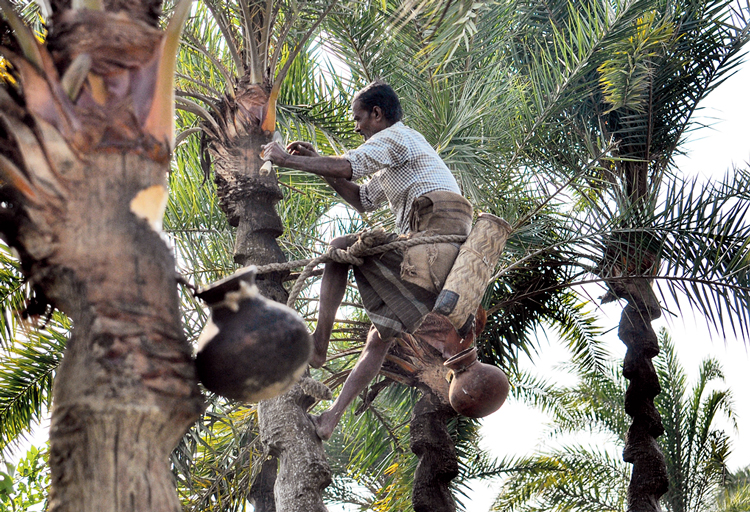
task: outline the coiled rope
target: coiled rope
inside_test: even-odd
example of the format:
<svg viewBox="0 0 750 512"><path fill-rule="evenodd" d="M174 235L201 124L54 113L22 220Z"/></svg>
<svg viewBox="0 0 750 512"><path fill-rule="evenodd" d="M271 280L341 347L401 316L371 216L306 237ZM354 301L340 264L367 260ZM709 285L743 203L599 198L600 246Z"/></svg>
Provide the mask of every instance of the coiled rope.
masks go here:
<svg viewBox="0 0 750 512"><path fill-rule="evenodd" d="M373 230L360 233L359 238L355 243L346 249L340 249L332 246L323 254L315 258L263 265L257 268L257 275L289 270L304 266L289 294L287 305L292 308L307 279L318 265L322 263L333 262L355 265L362 265L364 257L376 255L395 249L404 249L414 246L429 243L463 243L466 239L466 235L430 235L399 239L387 243L383 243L389 235L384 230Z"/></svg>

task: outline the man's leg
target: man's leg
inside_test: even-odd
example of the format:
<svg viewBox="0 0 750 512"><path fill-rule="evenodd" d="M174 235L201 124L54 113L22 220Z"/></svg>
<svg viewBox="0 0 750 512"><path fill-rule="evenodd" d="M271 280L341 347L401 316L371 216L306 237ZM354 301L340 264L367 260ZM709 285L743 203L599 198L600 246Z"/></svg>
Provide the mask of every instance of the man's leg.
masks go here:
<svg viewBox="0 0 750 512"><path fill-rule="evenodd" d="M393 342L393 338L383 341L374 326L369 331L365 347L357 363L343 385L341 392L331 407L314 420L317 434L323 440L329 439L345 410L352 402L365 388L379 372L389 348Z"/></svg>
<svg viewBox="0 0 750 512"><path fill-rule="evenodd" d="M345 294L349 265L335 262L328 262L325 267L321 283L319 308L317 325L313 335L314 346L313 353L309 365L315 368L320 368L326 360L329 341L338 308ZM340 249L347 249L347 242L345 237L340 237L333 240L330 245Z"/></svg>

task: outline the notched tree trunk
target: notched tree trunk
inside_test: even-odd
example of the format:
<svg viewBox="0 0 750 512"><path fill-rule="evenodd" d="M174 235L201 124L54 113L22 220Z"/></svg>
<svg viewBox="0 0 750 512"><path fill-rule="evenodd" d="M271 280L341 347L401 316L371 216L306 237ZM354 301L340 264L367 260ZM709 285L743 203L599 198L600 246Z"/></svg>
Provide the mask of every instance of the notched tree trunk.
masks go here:
<svg viewBox="0 0 750 512"><path fill-rule="evenodd" d="M651 325L651 321L659 317L661 311L650 284L646 279L629 282L620 296L628 301L621 318L618 334L627 348L623 366L623 374L630 382L625 395L625 410L633 419L627 434L623 457L625 461L633 464L633 470L628 492L628 512L660 512L659 498L668 490L668 478L665 460L656 440L664 431L661 419L653 401L661 390L652 360L659 353L658 338Z"/></svg>
<svg viewBox="0 0 750 512"><path fill-rule="evenodd" d="M426 333L418 331L413 335L403 335L392 348L383 367L383 373L390 378L419 389L422 396L413 409L410 425L410 448L419 460L415 473L412 494L412 502L415 512L455 512L457 506L450 490L450 483L458 474L458 460L454 442L447 428L447 422L458 415L449 402L448 370L443 364L446 358L440 351L452 356L463 348L460 344L447 346L445 340L456 337L455 330L446 319L441 329L436 328Z"/></svg>
<svg viewBox="0 0 750 512"><path fill-rule="evenodd" d="M290 391L276 398L260 402L258 408L259 424L262 442L270 454L278 458L278 472L274 488L275 508L278 512L323 512L327 510L322 499L322 492L331 482L331 473L322 444L306 411L316 400L326 397L310 395L315 393L316 383L307 377L303 377L303 382L294 386Z"/></svg>
<svg viewBox="0 0 750 512"><path fill-rule="evenodd" d="M268 94L262 85L246 85L250 91L237 91L234 98L224 97L221 104L222 112L216 113L217 121L215 125L204 123L206 149L213 159L218 199L230 225L237 228L234 252L234 260L241 265L260 265L287 261L276 240L283 232L283 226L275 206L283 198L275 172L262 170L263 161L260 157L261 146L271 141L271 134L260 127L268 101ZM256 282L262 294L266 297L284 304L288 295L282 285L283 273L259 275Z"/></svg>
<svg viewBox="0 0 750 512"><path fill-rule="evenodd" d="M286 258L275 240L283 233L283 225L275 207L282 197L275 171L265 172L260 154L261 146L271 141L271 132L261 130L269 96L267 88L258 84L249 84L246 78L241 80L233 98L222 98L221 112L216 113L216 124L204 123L204 145L213 158L218 198L230 224L237 227L234 260L242 266L285 262ZM257 512L272 512L323 511L322 491L330 482L330 471L322 444L307 417L306 410L314 400L297 384L287 393L274 399L260 402L258 409L261 438L270 459L265 462L258 481L253 484L250 494ZM263 296L285 304L289 294L281 284L285 273L259 275L256 282ZM274 500L268 495L271 484L274 490ZM275 469L279 475L274 478Z"/></svg>
<svg viewBox="0 0 750 512"><path fill-rule="evenodd" d="M0 197L0 208L11 222L1 228L8 243L18 251L25 276L43 296L73 320L73 331L54 383L50 441L51 488L49 509L54 512L179 512L180 507L168 461L171 450L202 410L203 402L196 380L192 352L181 328L173 257L160 234L160 222L166 200L166 177L169 167L169 132L161 129L173 121L171 115L153 95L160 82L155 77L160 62L162 33L142 21L130 19L126 14L84 10L57 12L57 27L49 33L50 52L27 35L24 55L10 54L19 89L0 89ZM80 81L60 79L71 65ZM130 37L101 38L101 34L122 34L124 29ZM171 74L160 81L171 85Z"/></svg>
<svg viewBox="0 0 750 512"><path fill-rule="evenodd" d="M231 146L212 146L217 187L217 194L220 199L220 205L227 216L229 223L237 228L234 252L234 260L241 265L275 263L287 260L275 240L283 233L283 225L276 211L276 205L283 197L274 171L267 174L260 172L262 161L258 156L262 144L270 142L270 138L259 133L232 140ZM262 294L268 298L284 303L286 299L286 293L281 284L283 274L277 273L258 276L257 282Z"/></svg>
<svg viewBox="0 0 750 512"><path fill-rule="evenodd" d="M446 427L447 421L457 415L451 406L432 393L426 392L416 405L413 411L410 427L410 446L412 451L420 459L415 474L412 501L415 512L455 512L456 505L449 487L451 482L458 474L458 462L454 443Z"/></svg>
<svg viewBox="0 0 750 512"><path fill-rule="evenodd" d="M604 258L597 268L597 274L605 278L616 278L606 282L609 290L602 300L603 304L619 298L627 302L620 320L618 334L627 348L623 364L623 376L630 381L625 396L625 410L632 418L632 424L628 431L623 456L624 461L634 464L628 492L628 512L660 512L659 498L669 489L666 463L656 440L664 431L660 416L654 404L654 399L661 390L652 360L659 353L658 338L651 325L652 320L661 317L661 308L652 288L650 277L658 271L658 261L654 254L627 238L613 237L608 243ZM643 166L629 167L628 180L628 191L634 194L643 183Z"/></svg>

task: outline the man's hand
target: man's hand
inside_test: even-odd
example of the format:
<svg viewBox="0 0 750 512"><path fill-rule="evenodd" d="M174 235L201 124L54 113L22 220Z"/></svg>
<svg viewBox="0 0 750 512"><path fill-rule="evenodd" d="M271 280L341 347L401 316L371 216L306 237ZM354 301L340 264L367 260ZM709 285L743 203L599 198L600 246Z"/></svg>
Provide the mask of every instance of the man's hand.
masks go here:
<svg viewBox="0 0 750 512"><path fill-rule="evenodd" d="M364 211L360 196L360 187L351 181L352 173L351 165L347 159L340 157L321 157L310 142L296 141L289 144L285 150L278 142L272 142L262 147L262 158L277 165L312 173L322 177L350 204L360 212Z"/></svg>
<svg viewBox="0 0 750 512"><path fill-rule="evenodd" d="M278 142L272 142L261 147L262 152L261 154L261 158L266 161L270 161L276 165L283 166L290 155Z"/></svg>
<svg viewBox="0 0 750 512"><path fill-rule="evenodd" d="M315 157L319 156L314 147L311 143L302 141L294 141L288 145L286 149L291 155L295 155L309 157Z"/></svg>
<svg viewBox="0 0 750 512"><path fill-rule="evenodd" d="M288 145L289 153L277 142L272 142L261 147L262 151L261 158L276 165L311 173L327 178L350 180L352 176L351 164L345 157L320 156L309 142L296 141Z"/></svg>

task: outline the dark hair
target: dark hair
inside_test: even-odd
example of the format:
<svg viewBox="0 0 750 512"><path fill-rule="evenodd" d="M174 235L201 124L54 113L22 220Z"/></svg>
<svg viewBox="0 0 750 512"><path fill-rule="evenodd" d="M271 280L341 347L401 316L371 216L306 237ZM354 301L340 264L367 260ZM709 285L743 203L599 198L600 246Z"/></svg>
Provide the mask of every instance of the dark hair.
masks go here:
<svg viewBox="0 0 750 512"><path fill-rule="evenodd" d="M352 104L359 103L360 107L370 113L376 105L380 107L386 120L391 123L395 123L401 120L403 116L403 112L397 95L391 86L381 80L376 80L355 94Z"/></svg>

